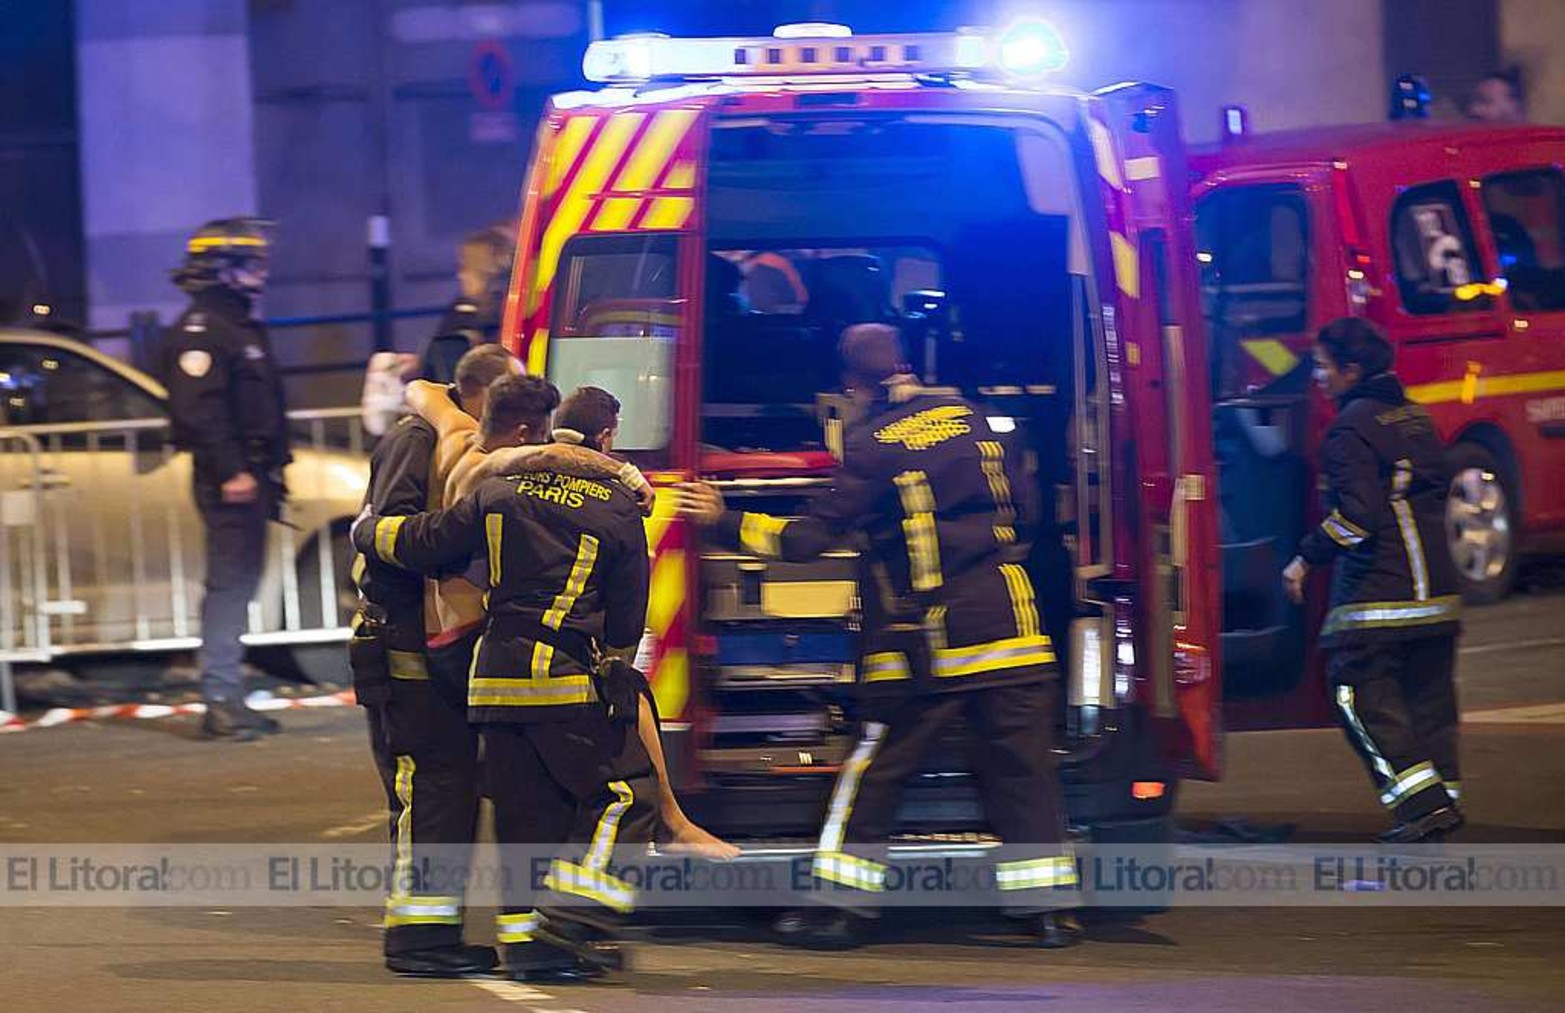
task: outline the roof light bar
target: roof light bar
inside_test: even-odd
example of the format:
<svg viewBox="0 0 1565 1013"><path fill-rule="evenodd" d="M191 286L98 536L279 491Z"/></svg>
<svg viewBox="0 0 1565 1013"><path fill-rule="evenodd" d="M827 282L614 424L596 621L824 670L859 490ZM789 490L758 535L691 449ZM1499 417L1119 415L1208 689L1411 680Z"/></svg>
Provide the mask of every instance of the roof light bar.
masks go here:
<svg viewBox="0 0 1565 1013"><path fill-rule="evenodd" d="M1047 22L1026 19L998 32L963 29L953 33L925 33L854 36L845 26L821 23L780 25L772 37L679 38L656 35L627 36L591 43L582 64L585 78L598 83L635 83L653 79L756 77L785 77L879 73L937 74L980 74L989 72L1021 77L1052 73L1064 67L1069 54L1058 32Z"/></svg>

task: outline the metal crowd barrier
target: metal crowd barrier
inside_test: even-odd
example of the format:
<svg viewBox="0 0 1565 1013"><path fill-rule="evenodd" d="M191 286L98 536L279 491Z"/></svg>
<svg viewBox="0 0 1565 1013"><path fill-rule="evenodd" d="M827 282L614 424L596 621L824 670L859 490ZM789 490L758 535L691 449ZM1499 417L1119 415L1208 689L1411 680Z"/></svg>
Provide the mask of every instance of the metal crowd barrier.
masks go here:
<svg viewBox="0 0 1565 1013"><path fill-rule="evenodd" d="M145 420L0 428L0 709L15 712L11 666L89 653L177 651L198 648L203 571L202 528L191 494L190 458L166 445L167 421ZM357 408L289 412L295 433L294 462L286 471L290 495L284 523L271 525L264 574L249 616L248 645L286 645L346 640L354 595L346 528L358 510L367 479L367 440Z"/></svg>

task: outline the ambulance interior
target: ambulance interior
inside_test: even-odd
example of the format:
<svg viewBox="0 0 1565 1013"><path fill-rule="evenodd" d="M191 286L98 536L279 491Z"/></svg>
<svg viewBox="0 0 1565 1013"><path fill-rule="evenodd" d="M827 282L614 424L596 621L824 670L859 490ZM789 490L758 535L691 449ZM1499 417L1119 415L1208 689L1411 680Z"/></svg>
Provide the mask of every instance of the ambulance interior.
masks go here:
<svg viewBox="0 0 1565 1013"><path fill-rule="evenodd" d="M995 121L911 117L718 122L711 139L700 427L705 466L735 506L786 515L801 510L803 498L825 491L803 480L824 474L849 406L843 399L835 349L843 328L859 322L889 322L902 328L911 367L928 386L957 389L980 403L996 426L1014 427L1037 457L1043 504L1050 515L1031 566L1052 614L1043 616L1063 656L1067 649L1074 569L1090 571L1108 558L1098 533L1109 530L1097 449L1106 423L1087 308L1089 261L1075 210L1074 172L1063 133L1040 121L1025 129ZM833 648L826 631L842 627L823 594L788 596L780 582L853 587L848 562L829 558L809 567L771 566L760 576L709 555L705 571L709 622L718 620L720 692L744 687L749 651L781 626L793 631L799 665L766 673L768 684L794 683L803 697L830 700L795 676L848 647L845 636ZM780 719L778 694L726 693L718 741L766 745L807 738L814 725L792 730Z"/></svg>

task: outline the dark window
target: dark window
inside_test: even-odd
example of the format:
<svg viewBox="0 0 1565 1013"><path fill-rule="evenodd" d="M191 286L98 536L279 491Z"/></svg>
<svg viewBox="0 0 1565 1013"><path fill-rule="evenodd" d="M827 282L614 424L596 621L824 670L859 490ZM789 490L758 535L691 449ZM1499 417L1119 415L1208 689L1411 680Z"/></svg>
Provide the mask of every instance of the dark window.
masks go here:
<svg viewBox="0 0 1565 1013"><path fill-rule="evenodd" d="M657 451L666 446L671 422L673 348L683 311L683 302L677 298L677 242L669 235L609 236L578 236L567 243L558 273L548 363L549 377L566 396L579 384L605 387L623 403L622 420L615 448L628 451Z"/></svg>
<svg viewBox="0 0 1565 1013"><path fill-rule="evenodd" d="M1513 306L1522 311L1565 310L1565 179L1558 170L1547 169L1490 176L1482 182L1484 205L1498 253L1500 272L1506 278Z"/></svg>
<svg viewBox="0 0 1565 1013"><path fill-rule="evenodd" d="M165 418L165 409L158 400L127 379L72 352L44 345L4 344L0 346L0 388L6 421L13 425L56 425L74 423L105 423Z"/></svg>
<svg viewBox="0 0 1565 1013"><path fill-rule="evenodd" d="M1308 204L1298 187L1279 185L1229 187L1204 198L1197 210L1197 239L1204 312L1211 344L1209 357L1214 395L1220 398L1243 396L1267 388L1292 375L1302 358L1294 350L1308 342L1308 290L1310 262Z"/></svg>
<svg viewBox="0 0 1565 1013"><path fill-rule="evenodd" d="M1409 313L1421 315L1443 314L1489 308L1493 299L1474 286L1484 280L1471 229L1456 182L1442 182L1409 189L1402 194L1393 207L1391 229L1392 250L1403 305Z"/></svg>

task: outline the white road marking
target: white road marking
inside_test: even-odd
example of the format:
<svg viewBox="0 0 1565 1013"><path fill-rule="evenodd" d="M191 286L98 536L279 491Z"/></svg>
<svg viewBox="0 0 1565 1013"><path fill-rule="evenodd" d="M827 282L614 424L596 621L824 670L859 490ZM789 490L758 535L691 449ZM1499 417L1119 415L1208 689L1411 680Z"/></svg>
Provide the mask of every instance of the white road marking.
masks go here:
<svg viewBox="0 0 1565 1013"><path fill-rule="evenodd" d="M363 833L385 824L388 818L386 812L382 811L369 814L351 821L331 827L323 831L321 837L328 839L334 839L353 836Z"/></svg>
<svg viewBox="0 0 1565 1013"><path fill-rule="evenodd" d="M1565 638L1557 637L1489 644L1466 645L1459 647L1458 654L1465 656L1507 652L1545 647L1565 645Z"/></svg>
<svg viewBox="0 0 1565 1013"><path fill-rule="evenodd" d="M1535 705L1481 710L1464 714L1462 718L1464 723L1489 723L1512 724L1516 723L1537 724L1565 724L1565 703L1549 703Z"/></svg>
<svg viewBox="0 0 1565 1013"><path fill-rule="evenodd" d="M542 991L520 983L501 981L468 980L474 986L504 1001L513 1003L547 1001L553 1001L554 997ZM551 1013L564 1013L564 1011L551 1011Z"/></svg>

